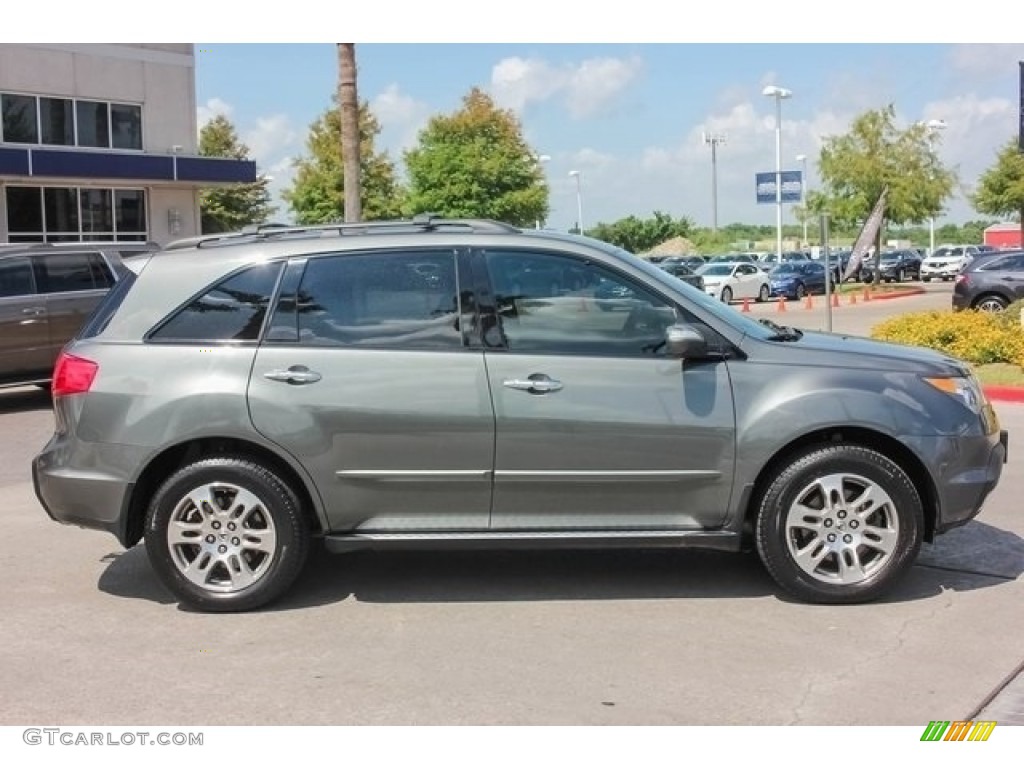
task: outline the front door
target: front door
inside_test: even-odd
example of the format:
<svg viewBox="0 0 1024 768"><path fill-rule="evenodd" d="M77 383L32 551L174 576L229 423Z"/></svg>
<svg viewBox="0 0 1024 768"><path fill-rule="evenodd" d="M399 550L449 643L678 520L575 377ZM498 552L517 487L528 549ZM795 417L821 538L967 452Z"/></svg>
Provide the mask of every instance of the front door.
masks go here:
<svg viewBox="0 0 1024 768"><path fill-rule="evenodd" d="M485 336L487 370L496 416L495 486L491 526L493 530L692 530L721 525L728 507L735 456L735 422L728 366L723 360L687 365L663 355L665 329L678 319L699 323L667 300L607 267L558 254L499 250L485 253L499 325Z"/></svg>

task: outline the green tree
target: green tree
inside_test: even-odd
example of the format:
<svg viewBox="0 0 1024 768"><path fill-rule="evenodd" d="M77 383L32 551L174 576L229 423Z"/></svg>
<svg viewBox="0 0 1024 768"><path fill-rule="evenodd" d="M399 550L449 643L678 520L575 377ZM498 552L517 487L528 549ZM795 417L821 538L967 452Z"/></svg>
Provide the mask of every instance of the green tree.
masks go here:
<svg viewBox="0 0 1024 768"><path fill-rule="evenodd" d="M523 138L520 122L511 111L497 108L491 98L475 87L464 99L460 109L449 115L435 115L420 133L417 146L404 154L410 184L406 212L410 214L429 212L456 218L489 218L527 227L546 219L549 211L548 187L536 155Z"/></svg>
<svg viewBox="0 0 1024 768"><path fill-rule="evenodd" d="M296 173L292 185L282 195L292 210L298 224L334 223L344 220L344 176L342 168L341 127L339 110L336 106L329 109L312 124L306 143L307 155L295 160ZM401 189L398 183L394 165L386 152L378 152L375 147L375 138L380 132L379 124L364 101L359 110L361 197L362 220L376 220L396 218L401 215Z"/></svg>
<svg viewBox="0 0 1024 768"><path fill-rule="evenodd" d="M864 113L854 120L848 133L826 138L817 163L822 182L820 189L808 194L808 207L815 213L829 213L836 228L854 226L866 220L883 190L888 189L885 217L876 240L876 259L878 254L886 224L920 223L940 213L944 202L953 192L956 175L942 165L934 149L936 134L924 124L916 123L904 129L896 127L894 106L890 105L885 108Z"/></svg>
<svg viewBox="0 0 1024 768"><path fill-rule="evenodd" d="M255 182L201 189L200 196L201 224L203 233L213 233L238 230L246 225L264 223L277 209L270 205L269 178L260 175ZM232 123L224 115L217 115L205 124L200 130L199 151L201 156L248 160L249 150L239 139Z"/></svg>
<svg viewBox="0 0 1024 768"><path fill-rule="evenodd" d="M693 229L693 222L685 217L675 220L667 213L655 211L652 218L642 219L632 215L610 224L600 223L588 229L588 235L595 238L615 245L633 253L643 253L650 250L659 244L675 237L688 237Z"/></svg>
<svg viewBox="0 0 1024 768"><path fill-rule="evenodd" d="M1024 238L1024 155L1020 151L1015 139L1011 138L998 153L995 163L982 174L976 191L972 198L972 202L977 212L998 216L1018 218L1021 224L1022 238Z"/></svg>

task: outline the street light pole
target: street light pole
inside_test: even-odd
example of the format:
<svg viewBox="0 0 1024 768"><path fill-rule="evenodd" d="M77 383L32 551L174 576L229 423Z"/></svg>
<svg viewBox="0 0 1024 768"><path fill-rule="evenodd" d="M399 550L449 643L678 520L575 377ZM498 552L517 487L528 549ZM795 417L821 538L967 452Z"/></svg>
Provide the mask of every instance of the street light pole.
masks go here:
<svg viewBox="0 0 1024 768"><path fill-rule="evenodd" d="M718 213L717 174L717 146L726 143L726 134L702 133L703 142L711 147L712 169L712 231L717 233Z"/></svg>
<svg viewBox="0 0 1024 768"><path fill-rule="evenodd" d="M807 163L808 157L804 154L800 154L796 156L797 161L802 163L801 192L801 203L803 210L803 238L802 243L804 247L808 247L808 222L807 199Z"/></svg>
<svg viewBox="0 0 1024 768"><path fill-rule="evenodd" d="M776 221L777 237L776 248L778 260L781 264L782 252L782 203L781 180L781 158L782 154L781 131L782 120L781 115L781 103L783 99L789 98L793 95L791 90L769 84L763 90L763 95L775 99L776 110L775 131L775 164L776 198Z"/></svg>
<svg viewBox="0 0 1024 768"><path fill-rule="evenodd" d="M578 217L577 225L579 234L584 235L585 233L583 221L583 210L582 199L581 182L582 172L577 170L573 170L569 172L569 176L575 178L576 182L576 190Z"/></svg>
<svg viewBox="0 0 1024 768"><path fill-rule="evenodd" d="M944 130L947 126L944 120L938 119L933 119L923 123L928 131L928 140L930 152L934 153L934 142L937 131ZM929 255L935 252L935 223L934 216L929 218Z"/></svg>

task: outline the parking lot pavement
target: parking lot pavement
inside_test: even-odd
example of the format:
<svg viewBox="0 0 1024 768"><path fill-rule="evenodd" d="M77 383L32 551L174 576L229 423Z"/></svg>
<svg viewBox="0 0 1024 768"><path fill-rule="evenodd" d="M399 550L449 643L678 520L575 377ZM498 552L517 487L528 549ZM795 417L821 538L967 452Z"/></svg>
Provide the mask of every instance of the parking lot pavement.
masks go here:
<svg viewBox="0 0 1024 768"><path fill-rule="evenodd" d="M488 553L372 553L316 557L286 600L258 614L206 615L180 610L159 583L140 546L124 552L109 535L51 523L34 499L27 463L53 425L40 395L0 393L0 464L6 537L0 556L4 619L0 624L0 723L5 724L429 724L926 725L931 719L961 720L1003 700L991 697L1024 660L1020 638L1024 632L1024 516L1017 501L1024 493L1024 460L1014 446L1024 433L1024 406L999 404L997 410L1012 439L1006 474L979 519L927 545L905 581L885 601L859 606L811 606L782 596L754 556L692 551Z"/></svg>

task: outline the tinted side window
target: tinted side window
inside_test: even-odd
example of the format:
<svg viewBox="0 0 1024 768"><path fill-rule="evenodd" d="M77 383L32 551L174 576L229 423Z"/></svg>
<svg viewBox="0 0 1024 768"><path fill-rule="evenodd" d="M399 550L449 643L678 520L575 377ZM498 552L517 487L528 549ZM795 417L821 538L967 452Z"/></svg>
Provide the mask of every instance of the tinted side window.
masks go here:
<svg viewBox="0 0 1024 768"><path fill-rule="evenodd" d="M13 258L0 261L0 297L10 297L34 294L35 290L30 263L27 258Z"/></svg>
<svg viewBox="0 0 1024 768"><path fill-rule="evenodd" d="M606 268L584 261L550 254L494 251L485 255L493 286L503 339L485 338L487 346L505 345L511 352L595 355L659 355L664 349L665 330L677 320L677 310L665 300Z"/></svg>
<svg viewBox="0 0 1024 768"><path fill-rule="evenodd" d="M150 338L162 341L249 341L258 339L282 264L258 264L234 275L204 293L176 313L153 333Z"/></svg>
<svg viewBox="0 0 1024 768"><path fill-rule="evenodd" d="M98 253L89 254L90 265L94 284L97 288L108 288L113 285L114 281L113 274L109 265L105 259Z"/></svg>
<svg viewBox="0 0 1024 768"><path fill-rule="evenodd" d="M42 293L52 293L95 290L98 286L94 280L91 262L91 257L95 254L85 253L55 253L37 257L40 268Z"/></svg>
<svg viewBox="0 0 1024 768"><path fill-rule="evenodd" d="M1004 258L994 259L990 262L979 267L978 271L1024 271L1024 254L1018 254L1013 256L1009 256Z"/></svg>
<svg viewBox="0 0 1024 768"><path fill-rule="evenodd" d="M457 349L464 346L459 320L460 302L454 252L394 252L388 253L342 255L310 259L297 293L299 344L359 347L397 347L403 349Z"/></svg>

